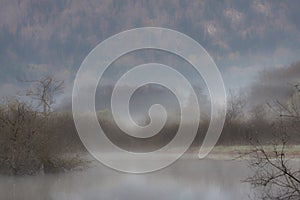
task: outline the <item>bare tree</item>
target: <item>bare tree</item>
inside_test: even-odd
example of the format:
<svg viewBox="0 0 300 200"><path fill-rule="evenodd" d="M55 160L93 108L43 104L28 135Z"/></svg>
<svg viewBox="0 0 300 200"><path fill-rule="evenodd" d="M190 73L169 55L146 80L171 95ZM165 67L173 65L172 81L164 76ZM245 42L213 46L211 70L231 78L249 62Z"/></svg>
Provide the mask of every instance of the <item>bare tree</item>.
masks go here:
<svg viewBox="0 0 300 200"><path fill-rule="evenodd" d="M244 115L246 108L246 102L244 93L239 91L237 92L230 90L229 97L229 98L227 102L227 112L225 122L223 129L222 134L218 142L220 144L231 145L235 145L241 142L243 142L244 138L244 134L246 126L245 125L245 115Z"/></svg>
<svg viewBox="0 0 300 200"><path fill-rule="evenodd" d="M256 189L261 190L258 197L261 199L274 199L281 200L285 199L290 200L296 200L300 199L300 169L299 165L296 165L292 153L288 151L290 147L288 144L289 141L291 128L294 128L293 124L299 125L300 98L299 97L300 92L298 88L299 84L297 83L295 92L287 103L282 103L276 100L274 105L269 104L269 106L272 110L277 112L280 118L273 124L274 128L273 139L268 143L263 144L255 137L251 136L249 140L253 148L245 154L250 155L249 163L249 167L254 171L254 175L246 179L245 181L251 184Z"/></svg>
<svg viewBox="0 0 300 200"><path fill-rule="evenodd" d="M277 110L274 110L282 117L288 117L292 119L292 120L296 120L299 121L300 119L300 84L296 84L295 86L294 84L294 93L292 93L290 97L288 102L285 104L282 103L278 101L274 102L279 106L277 106Z"/></svg>
<svg viewBox="0 0 300 200"><path fill-rule="evenodd" d="M234 93L231 89L229 92L229 98L227 110L226 119L226 123L231 123L238 120L242 118L245 110L246 103L244 94L240 92L238 93Z"/></svg>
<svg viewBox="0 0 300 200"><path fill-rule="evenodd" d="M249 151L250 158L249 163L249 167L254 171L254 175L246 179L245 181L251 184L256 189L261 190L258 197L261 199L279 199L277 200L286 199L295 200L300 198L300 169L291 158L291 155L287 155L287 137L283 137L275 139L268 145L264 145L257 143L253 144L253 149Z"/></svg>
<svg viewBox="0 0 300 200"><path fill-rule="evenodd" d="M63 93L64 85L64 81L59 81L54 78L55 77L49 76L43 76L43 77L37 80L33 80L19 79L23 82L26 82L32 84L32 88L25 90L25 95L30 97L35 100L38 101L38 107L42 106L42 112L45 117L49 115L52 111L52 106L55 102L55 96L59 94Z"/></svg>

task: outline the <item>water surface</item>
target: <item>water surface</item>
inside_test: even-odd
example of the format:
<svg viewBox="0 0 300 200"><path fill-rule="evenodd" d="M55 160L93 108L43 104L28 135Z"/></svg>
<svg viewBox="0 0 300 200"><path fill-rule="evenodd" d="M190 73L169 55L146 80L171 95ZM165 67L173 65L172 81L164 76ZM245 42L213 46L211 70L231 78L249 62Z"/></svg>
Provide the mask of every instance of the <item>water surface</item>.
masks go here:
<svg viewBox="0 0 300 200"><path fill-rule="evenodd" d="M181 199L188 200L233 200L248 199L248 196L251 192L249 185L240 181L250 174L245 162L237 161L211 160L207 159L203 160L199 160L196 156L184 156L172 165L157 172L137 175L121 173L104 166L99 163L92 163L90 168L80 171L75 171L66 173L50 175L43 175L16 177L0 177L0 199L15 200L31 200L35 199L42 200L139 200L141 199L146 200L160 199L167 200Z"/></svg>

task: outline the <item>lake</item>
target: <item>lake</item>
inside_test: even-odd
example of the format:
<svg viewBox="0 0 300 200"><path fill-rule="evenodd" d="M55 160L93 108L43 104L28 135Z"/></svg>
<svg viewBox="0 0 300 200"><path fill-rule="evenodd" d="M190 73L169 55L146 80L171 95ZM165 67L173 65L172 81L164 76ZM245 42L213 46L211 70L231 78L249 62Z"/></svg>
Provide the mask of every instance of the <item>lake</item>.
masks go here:
<svg viewBox="0 0 300 200"><path fill-rule="evenodd" d="M228 161L207 159L201 160L197 159L196 155L185 155L169 167L152 173L144 174L127 174L115 171L97 162L93 162L90 167L84 170L51 175L41 175L17 177L0 177L0 199L9 200L31 200L35 199L42 200L123 200L151 200L155 199L172 200L176 199L193 200L232 200L249 199L248 195L252 192L248 184L240 182L250 174L245 162L241 161L233 160Z"/></svg>

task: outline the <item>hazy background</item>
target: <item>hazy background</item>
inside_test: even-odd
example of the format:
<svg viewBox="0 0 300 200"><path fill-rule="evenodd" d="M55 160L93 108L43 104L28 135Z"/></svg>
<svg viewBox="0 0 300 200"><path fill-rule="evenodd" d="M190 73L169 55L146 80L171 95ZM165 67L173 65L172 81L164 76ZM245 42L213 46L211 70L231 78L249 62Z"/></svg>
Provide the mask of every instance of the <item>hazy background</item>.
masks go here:
<svg viewBox="0 0 300 200"><path fill-rule="evenodd" d="M270 144L275 133L282 135L279 126L283 125L291 140L292 145L300 145L299 128L300 103L299 87L294 87L300 80L300 1L261 0L226 0L222 1L174 0L170 1L152 0L0 0L0 99L15 96L18 101L0 101L0 182L0 199L79 199L175 199L247 199L247 194L254 195L248 184L241 184L241 180L253 174L244 161L225 161L224 153L232 156L233 151L231 147L249 145L249 138L245 139L245 135L256 134L263 144ZM207 89L200 75L185 61L169 53L153 50L146 50L129 53L119 58L106 70L96 92L96 105L98 117L103 129L111 132L110 139L121 148L132 151L151 151L166 144L174 137L180 120L178 102L173 94L165 88L155 85L148 85L140 88L134 93L129 106L135 120L141 124L147 124L147 112L150 106L156 103L162 104L170 114L166 125L158 135L142 142L126 135L115 125L110 112L110 98L114 84L126 71L137 65L152 62L162 63L173 67L185 76L192 84L199 100L203 117L193 145L185 155L171 166L154 173L140 175L122 174L96 162L87 153L77 134L71 113L71 100L73 83L76 73L87 54L99 43L109 37L122 31L145 26L156 26L177 30L193 38L205 48L215 61L223 77L228 95L228 110L224 128L218 143L216 156L199 161L196 155L207 128L210 102ZM54 107L58 111L46 116L31 97L24 97L24 88L35 87L30 83L19 82L19 80L35 80L49 75L65 82L64 92L56 96ZM273 118L269 118L270 110L266 110L266 103L278 100L284 105L291 106L291 98L298 102L294 120L278 118L278 113L273 114ZM184 105L193 110L189 100L189 95L183 92L186 98ZM294 146L289 153L299 157L298 147ZM22 100L30 100L29 104L23 104ZM123 90L129 90L128 86L124 85ZM300 166L297 158L295 166ZM278 109L278 103L272 106Z"/></svg>
<svg viewBox="0 0 300 200"><path fill-rule="evenodd" d="M199 42L211 55L220 69L227 89L248 88L247 92L251 93L249 88L254 83L251 101L265 101L266 97L274 95L280 97L285 91L278 92L278 84L282 89L289 82L300 76L299 66L287 67L298 60L300 37L300 26L299 17L300 1L226 1L222 2L208 1L186 1L182 0L166 1L143 1L127 0L123 1L73 0L0 0L0 97L13 95L25 85L16 81L16 76L25 76L32 80L44 74L53 74L60 79L65 80L67 86L64 94L57 98L57 107L69 107L72 85L75 74L86 55L100 42L112 35L128 29L145 26L159 26L183 32ZM118 64L120 66L132 64L130 56ZM106 75L108 80L119 72L119 70L112 71ZM136 54L135 58L149 60L149 56ZM187 75L190 79L199 80L193 73ZM263 76L261 72L272 69ZM152 60L158 60L152 52ZM197 81L195 85L202 87ZM263 96L260 88L264 88Z"/></svg>

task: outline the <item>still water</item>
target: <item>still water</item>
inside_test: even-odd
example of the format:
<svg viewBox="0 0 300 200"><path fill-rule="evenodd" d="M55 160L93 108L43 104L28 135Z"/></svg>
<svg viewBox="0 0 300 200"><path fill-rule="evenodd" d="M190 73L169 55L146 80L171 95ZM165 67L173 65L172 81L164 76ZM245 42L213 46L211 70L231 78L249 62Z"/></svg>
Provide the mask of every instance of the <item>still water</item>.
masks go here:
<svg viewBox="0 0 300 200"><path fill-rule="evenodd" d="M212 160L208 159L200 160L195 156L184 156L170 166L162 170L147 174L137 175L121 173L104 166L99 163L92 163L90 167L84 170L52 175L42 175L19 177L0 177L0 199L5 200L101 200L151 200L155 199L172 200L180 199L185 200L239 200L248 199L251 192L249 185L240 181L249 176L249 171L245 162L239 161Z"/></svg>

